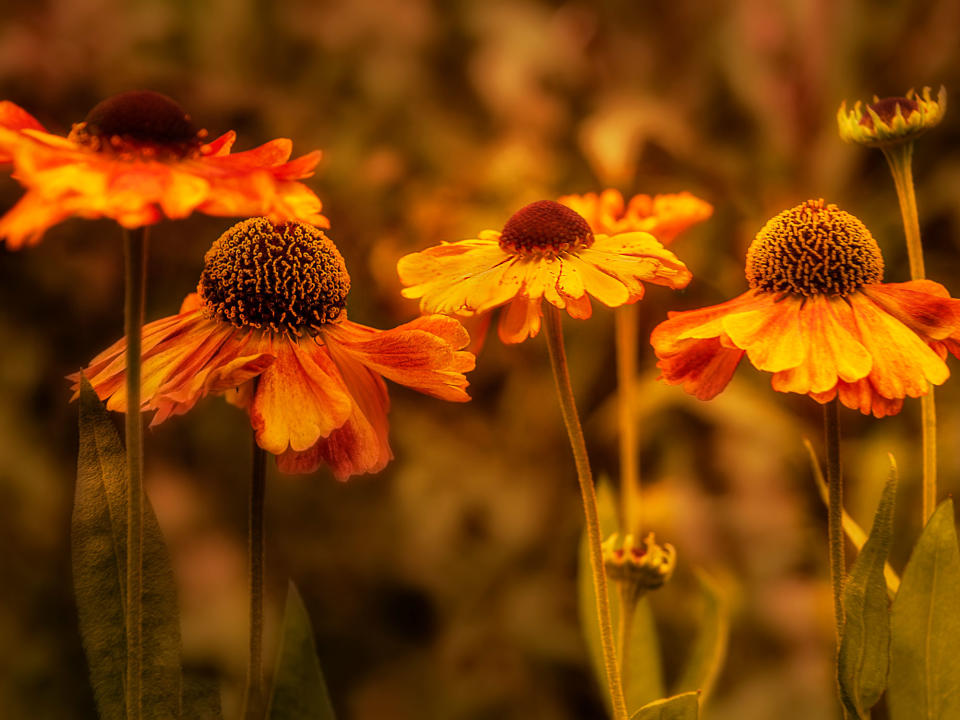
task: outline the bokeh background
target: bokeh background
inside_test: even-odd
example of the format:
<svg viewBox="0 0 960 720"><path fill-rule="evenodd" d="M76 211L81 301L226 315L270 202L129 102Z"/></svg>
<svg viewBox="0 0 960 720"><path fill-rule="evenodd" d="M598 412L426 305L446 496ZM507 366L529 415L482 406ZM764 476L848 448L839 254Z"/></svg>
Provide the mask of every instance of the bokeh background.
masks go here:
<svg viewBox="0 0 960 720"><path fill-rule="evenodd" d="M417 305L400 297L394 261L405 252L497 227L528 201L611 187L649 193L688 190L714 203L715 215L673 245L696 277L684 293L652 288L643 303L641 421L645 524L680 552L678 575L652 598L667 678L678 675L698 622L695 568L720 578L732 610L731 648L708 713L714 719L834 717L831 604L827 580L825 517L801 441L807 435L820 447L820 408L806 398L773 393L768 378L743 365L726 393L706 404L658 383L646 336L667 311L722 301L744 290L744 250L767 217L808 198L824 197L865 220L885 251L888 281L909 279L896 197L881 154L840 142L834 116L841 100L900 94L913 85L960 89L960 4L814 0L787 2L460 0L200 0L4 0L0 26L0 93L64 133L102 98L131 87L160 90L178 99L211 134L236 128L242 150L278 136L294 138L295 154L322 147L326 157L313 181L354 279L348 312L357 321L384 328L414 317ZM328 474L269 477L267 506L270 644L288 578L296 580L308 604L335 706L342 718L399 720L604 717L577 621L575 573L582 514L569 450L556 406L542 337L511 348L491 337L480 355L469 405L449 405L394 387L391 436L396 459L383 473L338 483ZM0 711L4 718L95 718L71 593L69 527L76 452L76 413L64 379L122 332L120 232L111 223L71 221L51 231L39 247L0 255ZM172 551L180 594L185 660L222 678L225 709L236 714L246 646L244 538L250 428L242 413L215 398L147 434L147 484ZM868 526L891 451L902 470L893 564L900 569L919 528L918 402L908 402L899 417L876 421L843 411L848 509ZM958 293L960 120L950 109L942 125L917 143L915 169L929 275ZM595 470L617 480L612 315L598 305L590 322L567 321L568 350ZM151 237L148 318L172 314L197 281L204 251L231 221L200 216L156 227ZM952 380L939 393L942 496L960 488L960 391ZM0 210L12 206L21 191L7 176L0 178Z"/></svg>

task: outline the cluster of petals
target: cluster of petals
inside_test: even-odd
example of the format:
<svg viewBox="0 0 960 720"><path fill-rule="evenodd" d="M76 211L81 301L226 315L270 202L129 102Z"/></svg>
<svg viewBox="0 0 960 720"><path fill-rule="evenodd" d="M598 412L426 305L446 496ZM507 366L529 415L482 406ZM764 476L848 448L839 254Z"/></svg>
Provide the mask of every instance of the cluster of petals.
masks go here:
<svg viewBox="0 0 960 720"><path fill-rule="evenodd" d="M612 234L635 231L647 232L653 235L664 245L669 245L681 233L690 227L706 220L712 215L713 209L712 205L688 192L655 195L637 194L626 201L620 191L615 189L606 189L599 193L573 194L560 197L558 201L585 218L595 233Z"/></svg>
<svg viewBox="0 0 960 720"><path fill-rule="evenodd" d="M465 373L475 366L473 354L461 350L470 342L466 331L455 319L439 315L424 316L390 330L378 330L346 320L324 324L315 335L304 332L301 337L249 327L241 328L213 317L197 293L187 296L179 314L149 323L143 329L142 366L142 410L155 412L152 425L191 409L204 395L221 394L248 412L258 445L277 456L278 467L284 472L305 473L327 464L338 479L382 469L392 457L388 439L389 398L384 378L447 401L467 402ZM125 381L125 341L121 340L94 358L83 373L110 410L128 411ZM78 387L79 374L71 378Z"/></svg>
<svg viewBox="0 0 960 720"><path fill-rule="evenodd" d="M278 221L297 220L324 227L330 225L321 212L321 201L300 180L311 176L321 157L317 150L291 161L292 143L287 139L276 139L249 151L230 153L236 137L233 130L200 147L197 153L178 158L98 151L48 131L26 111L7 100L0 103L0 163L13 163L13 175L27 190L14 207L0 219L0 239L13 249L38 242L47 229L69 217L113 219L128 229L157 223L164 218L179 219L196 212L219 216L267 216Z"/></svg>
<svg viewBox="0 0 960 720"><path fill-rule="evenodd" d="M908 282L868 284L847 295L816 295L808 297L753 289L725 303L696 310L670 313L668 320L655 327L651 337L663 379L706 401L724 390L745 353L755 368L772 373L772 387L778 391L806 394L821 404L837 398L847 407L880 418L900 411L904 397L919 397L948 378L947 353L960 357L960 301L952 298L943 286L927 279Z"/></svg>
<svg viewBox="0 0 960 720"><path fill-rule="evenodd" d="M518 343L537 335L541 325L543 299L576 319L586 319L592 315L591 297L611 308L638 301L644 294L644 281L680 290L689 283L692 276L684 264L648 232L633 231L595 234L591 245L560 253L522 254L501 247L499 230L484 230L477 238L445 243L402 257L398 263L398 272L407 298L419 298L421 311L468 316L482 316L499 307L506 306L499 317L498 334L503 343Z"/></svg>

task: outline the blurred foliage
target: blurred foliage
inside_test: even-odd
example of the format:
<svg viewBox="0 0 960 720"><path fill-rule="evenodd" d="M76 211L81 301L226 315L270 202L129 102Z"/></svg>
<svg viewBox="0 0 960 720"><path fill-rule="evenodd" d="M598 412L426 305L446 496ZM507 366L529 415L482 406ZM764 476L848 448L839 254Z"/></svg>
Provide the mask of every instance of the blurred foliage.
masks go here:
<svg viewBox="0 0 960 720"><path fill-rule="evenodd" d="M809 197L824 197L862 218L885 250L888 281L908 278L895 192L880 153L841 144L834 117L840 102L944 83L954 96L960 87L959 4L812 0L782 2L429 0L201 0L7 0L0 22L0 94L64 132L101 98L128 88L152 88L175 96L212 134L234 127L241 150L279 135L294 138L297 153L321 146L326 157L314 181L354 278L350 317L382 328L412 317L417 307L400 298L393 264L405 251L499 227L515 209L533 200L616 185L626 192L690 191L713 202L717 213L674 245L696 278L684 294L652 288L641 310L646 331L672 310L718 302L744 290L743 251L766 218ZM472 377L473 403L455 408L393 387L392 440L396 459L384 473L338 485L330 476L271 476L268 489L269 644L275 649L287 578L294 577L310 611L334 705L344 719L601 718L603 714L577 621L574 573L582 513L541 339L506 349L491 337ZM744 366L725 394L708 404L656 383L649 346L642 345L644 525L677 547L682 564L670 585L652 596L668 683L676 679L698 626L697 565L735 580L730 656L714 690L711 718L806 718L835 716L825 518L799 438L819 438L819 407L805 398L773 393L768 378ZM15 254L0 249L0 543L0 704L9 718L95 717L79 640L69 569L69 522L76 451L76 414L63 378L121 334L120 234L110 223L73 221L51 231L41 246ZM224 712L236 714L245 646L244 547L248 425L237 411L214 399L147 436L147 487L171 547L182 607L186 659L196 670L224 675ZM843 412L848 509L864 525L877 505L889 450L903 469L891 563L900 571L919 529L918 403L908 402L902 414L880 422ZM960 121L949 108L944 123L917 144L915 174L930 275L958 293ZM617 476L611 317L601 308L588 323L567 322L568 351L596 472ZM148 317L172 314L198 277L204 251L229 221L197 217L159 226L152 234ZM948 450L960 431L959 391L949 382L939 393L942 495L960 489L960 456ZM21 191L6 177L0 179L0 209L12 206Z"/></svg>

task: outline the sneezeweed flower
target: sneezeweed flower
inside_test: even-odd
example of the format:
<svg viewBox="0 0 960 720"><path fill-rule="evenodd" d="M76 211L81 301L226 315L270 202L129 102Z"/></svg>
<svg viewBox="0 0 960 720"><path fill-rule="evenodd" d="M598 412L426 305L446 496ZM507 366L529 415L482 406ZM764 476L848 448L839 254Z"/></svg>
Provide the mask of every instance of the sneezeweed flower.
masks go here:
<svg viewBox="0 0 960 720"><path fill-rule="evenodd" d="M543 300L579 320L592 315L591 296L611 308L638 301L644 294L643 281L678 289L686 286L692 277L684 264L648 232L595 233L581 215L555 201L539 201L526 206L509 218L502 231L484 230L474 239L445 243L400 258L398 268L405 298L419 298L421 311L476 317L506 305L499 319L499 336L504 343L518 343L539 334Z"/></svg>
<svg viewBox="0 0 960 720"><path fill-rule="evenodd" d="M950 376L944 358L948 350L960 357L956 336L960 328L960 304L940 284L927 280L883 284L883 261L878 246L866 227L856 217L820 200L811 200L778 214L762 228L747 252L746 274L751 290L725 303L697 310L673 313L653 331L651 338L663 379L706 401L724 390L745 353L756 368L772 373L772 387L779 391L805 394L822 404L837 398L847 407L880 417L898 413L904 397L920 397Z"/></svg>
<svg viewBox="0 0 960 720"><path fill-rule="evenodd" d="M641 595L647 591L660 588L671 578L676 566L676 550L671 544L657 545L654 533L648 533L639 544L632 534L625 535L622 540L619 534L611 535L603 544L604 563L609 577L620 584L634 588Z"/></svg>
<svg viewBox="0 0 960 720"><path fill-rule="evenodd" d="M13 163L13 175L28 191L0 221L0 237L13 249L38 242L48 228L70 217L111 218L128 229L155 224L164 218L179 219L196 212L219 216L265 215L277 221L296 220L327 227L318 197L299 181L312 175L321 155L317 150L290 162L292 143L286 139L276 139L251 150L230 154L236 135L232 130L207 143L205 130L198 129L184 109L167 96L151 91L128 91L98 103L82 122L75 123L67 137L50 133L27 112L10 102L0 103L0 162Z"/></svg>
<svg viewBox="0 0 960 720"><path fill-rule="evenodd" d="M275 224L264 217L242 221L225 232L208 251L197 291L186 298L179 314L146 324L143 335L143 410L155 410L154 425L191 409L204 395L219 394L248 411L258 445L276 456L282 472L307 473L326 463L338 479L382 469L392 456L388 441L388 397L384 377L432 396L450 401L467 402L465 373L474 367L474 356L461 350L470 339L456 319L440 315L425 316L390 330L377 330L348 320L345 307L350 281L342 256L322 231L305 223ZM96 357L83 372L110 410L128 411L124 380L124 342L120 341Z"/></svg>
<svg viewBox="0 0 960 720"><path fill-rule="evenodd" d="M930 87L925 87L919 97L912 88L902 97L874 98L871 103L864 105L858 100L849 112L844 101L837 114L839 132L842 139L872 147L881 147L911 140L940 123L946 108L946 89L941 85L936 99L932 99Z"/></svg>
<svg viewBox="0 0 960 720"><path fill-rule="evenodd" d="M624 232L648 232L664 245L669 245L679 234L693 225L702 222L710 217L713 211L713 206L688 192L673 194L660 194L652 196L644 194L633 195L627 203L619 190L606 189L599 193L573 194L560 197L558 201L576 212L586 220L594 232L611 235Z"/></svg>

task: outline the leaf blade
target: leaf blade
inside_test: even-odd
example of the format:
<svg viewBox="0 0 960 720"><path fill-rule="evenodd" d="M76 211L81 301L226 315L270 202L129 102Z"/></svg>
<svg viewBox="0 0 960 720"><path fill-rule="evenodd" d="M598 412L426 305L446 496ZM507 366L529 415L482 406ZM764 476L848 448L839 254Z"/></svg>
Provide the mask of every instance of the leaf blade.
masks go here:
<svg viewBox="0 0 960 720"><path fill-rule="evenodd" d="M654 701L644 706L633 715L629 720L697 720L699 716L699 692L693 691Z"/></svg>
<svg viewBox="0 0 960 720"><path fill-rule="evenodd" d="M724 663L729 638L730 622L730 611L727 590L715 579L703 570L698 570L697 575L704 598L704 608L701 614L701 621L697 636L682 675L673 688L673 694L700 690L703 705L707 702Z"/></svg>

